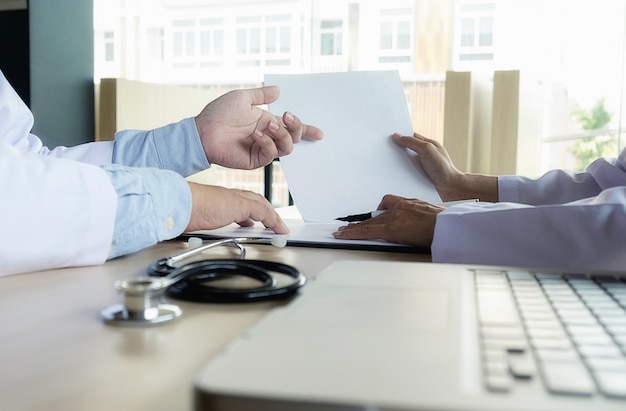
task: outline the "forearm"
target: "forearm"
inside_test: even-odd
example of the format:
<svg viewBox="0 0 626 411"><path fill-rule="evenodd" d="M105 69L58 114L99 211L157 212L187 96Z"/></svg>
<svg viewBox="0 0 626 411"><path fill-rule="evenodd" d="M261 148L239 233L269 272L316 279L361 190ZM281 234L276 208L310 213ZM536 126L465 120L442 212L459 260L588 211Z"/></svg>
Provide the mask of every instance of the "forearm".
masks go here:
<svg viewBox="0 0 626 411"><path fill-rule="evenodd" d="M498 182L497 177L494 176L475 174L466 175L467 184L471 192L467 193L468 198L476 198L481 201L490 202L498 202Z"/></svg>
<svg viewBox="0 0 626 411"><path fill-rule="evenodd" d="M453 179L447 184L443 184L437 187L439 193L443 201L450 201L468 199L478 199L485 202L498 202L498 178L494 176L467 173L459 176Z"/></svg>
<svg viewBox="0 0 626 411"><path fill-rule="evenodd" d="M172 170L185 177L208 168L209 164L200 141L194 119L188 118L176 123L152 130L127 130L116 133L115 138L115 145L112 156L114 164L120 164L135 167L151 167Z"/></svg>

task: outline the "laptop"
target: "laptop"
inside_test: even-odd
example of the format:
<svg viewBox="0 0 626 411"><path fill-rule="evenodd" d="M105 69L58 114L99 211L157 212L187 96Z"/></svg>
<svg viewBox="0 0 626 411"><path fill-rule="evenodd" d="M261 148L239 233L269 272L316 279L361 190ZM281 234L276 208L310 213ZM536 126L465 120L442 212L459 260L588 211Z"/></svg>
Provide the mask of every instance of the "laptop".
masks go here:
<svg viewBox="0 0 626 411"><path fill-rule="evenodd" d="M491 267L401 262L342 261L334 263L318 275L291 302L275 309L218 355L202 367L195 379L195 407L199 410L290 410L303 411L326 410L595 410L626 410L626 282L616 274L596 275Z"/></svg>

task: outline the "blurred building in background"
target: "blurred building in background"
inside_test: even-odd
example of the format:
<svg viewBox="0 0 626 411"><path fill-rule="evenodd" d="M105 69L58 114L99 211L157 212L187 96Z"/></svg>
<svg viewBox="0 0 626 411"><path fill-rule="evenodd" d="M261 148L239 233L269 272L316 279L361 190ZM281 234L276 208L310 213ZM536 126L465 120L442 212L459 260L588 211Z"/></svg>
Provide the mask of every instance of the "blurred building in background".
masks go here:
<svg viewBox="0 0 626 411"><path fill-rule="evenodd" d="M266 73L301 73L370 70L399 70L402 79L415 131L440 141L444 139L444 106L446 71L461 71L490 74L497 70L519 70L531 80L537 103L536 129L543 143L536 154L543 159L536 175L550 168L571 166L575 161L570 140L614 134L618 140L623 113L625 1L611 0L568 1L563 0L250 0L94 0L95 78L118 78L207 89L214 98L231 89L260 86ZM599 131L583 130L575 115L580 109L589 108L602 98L612 115L612 122ZM222 171L221 184L261 191L262 178L259 173ZM287 195L283 180L274 183L280 195L274 202L283 206Z"/></svg>

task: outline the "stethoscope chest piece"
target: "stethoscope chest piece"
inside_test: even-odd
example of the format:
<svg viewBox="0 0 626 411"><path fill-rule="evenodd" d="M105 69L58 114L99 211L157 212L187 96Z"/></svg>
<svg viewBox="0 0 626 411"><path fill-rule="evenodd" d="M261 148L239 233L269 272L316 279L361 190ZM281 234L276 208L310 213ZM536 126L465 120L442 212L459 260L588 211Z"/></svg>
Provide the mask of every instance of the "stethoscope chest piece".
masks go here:
<svg viewBox="0 0 626 411"><path fill-rule="evenodd" d="M130 279L115 281L115 288L124 295L124 303L115 305L108 307L101 312L104 322L110 325L125 326L147 326L167 323L177 318L182 314L182 310L176 305L163 303L162 299L167 289L169 283L166 279L150 277L139 277Z"/></svg>

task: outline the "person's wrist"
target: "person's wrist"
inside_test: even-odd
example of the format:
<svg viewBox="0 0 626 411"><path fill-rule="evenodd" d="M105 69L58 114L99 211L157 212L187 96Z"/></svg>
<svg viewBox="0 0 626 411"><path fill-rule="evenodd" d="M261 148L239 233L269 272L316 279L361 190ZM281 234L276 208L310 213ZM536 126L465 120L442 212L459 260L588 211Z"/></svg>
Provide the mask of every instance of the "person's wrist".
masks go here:
<svg viewBox="0 0 626 411"><path fill-rule="evenodd" d="M471 198L471 194L468 198L468 196L471 191L472 180L469 174L460 172L456 176L450 177L446 183L437 185L437 191L443 201L453 201Z"/></svg>
<svg viewBox="0 0 626 411"><path fill-rule="evenodd" d="M190 215L187 227L186 226L185 232L194 231L204 228L204 214L201 209L201 205L211 200L209 198L205 198L208 190L207 186L192 182L188 182L191 195L191 200Z"/></svg>
<svg viewBox="0 0 626 411"><path fill-rule="evenodd" d="M199 116L194 117L197 134L200 142L204 151L206 157L209 164L213 164L214 160L210 158L210 151L207 146L208 146L205 142L204 136L206 132L203 126L203 124L200 118L200 114Z"/></svg>
<svg viewBox="0 0 626 411"><path fill-rule="evenodd" d="M497 177L493 176L478 174L464 173L457 179L458 183L454 192L457 200L470 199L478 199L482 201L495 202L498 200L497 185Z"/></svg>

